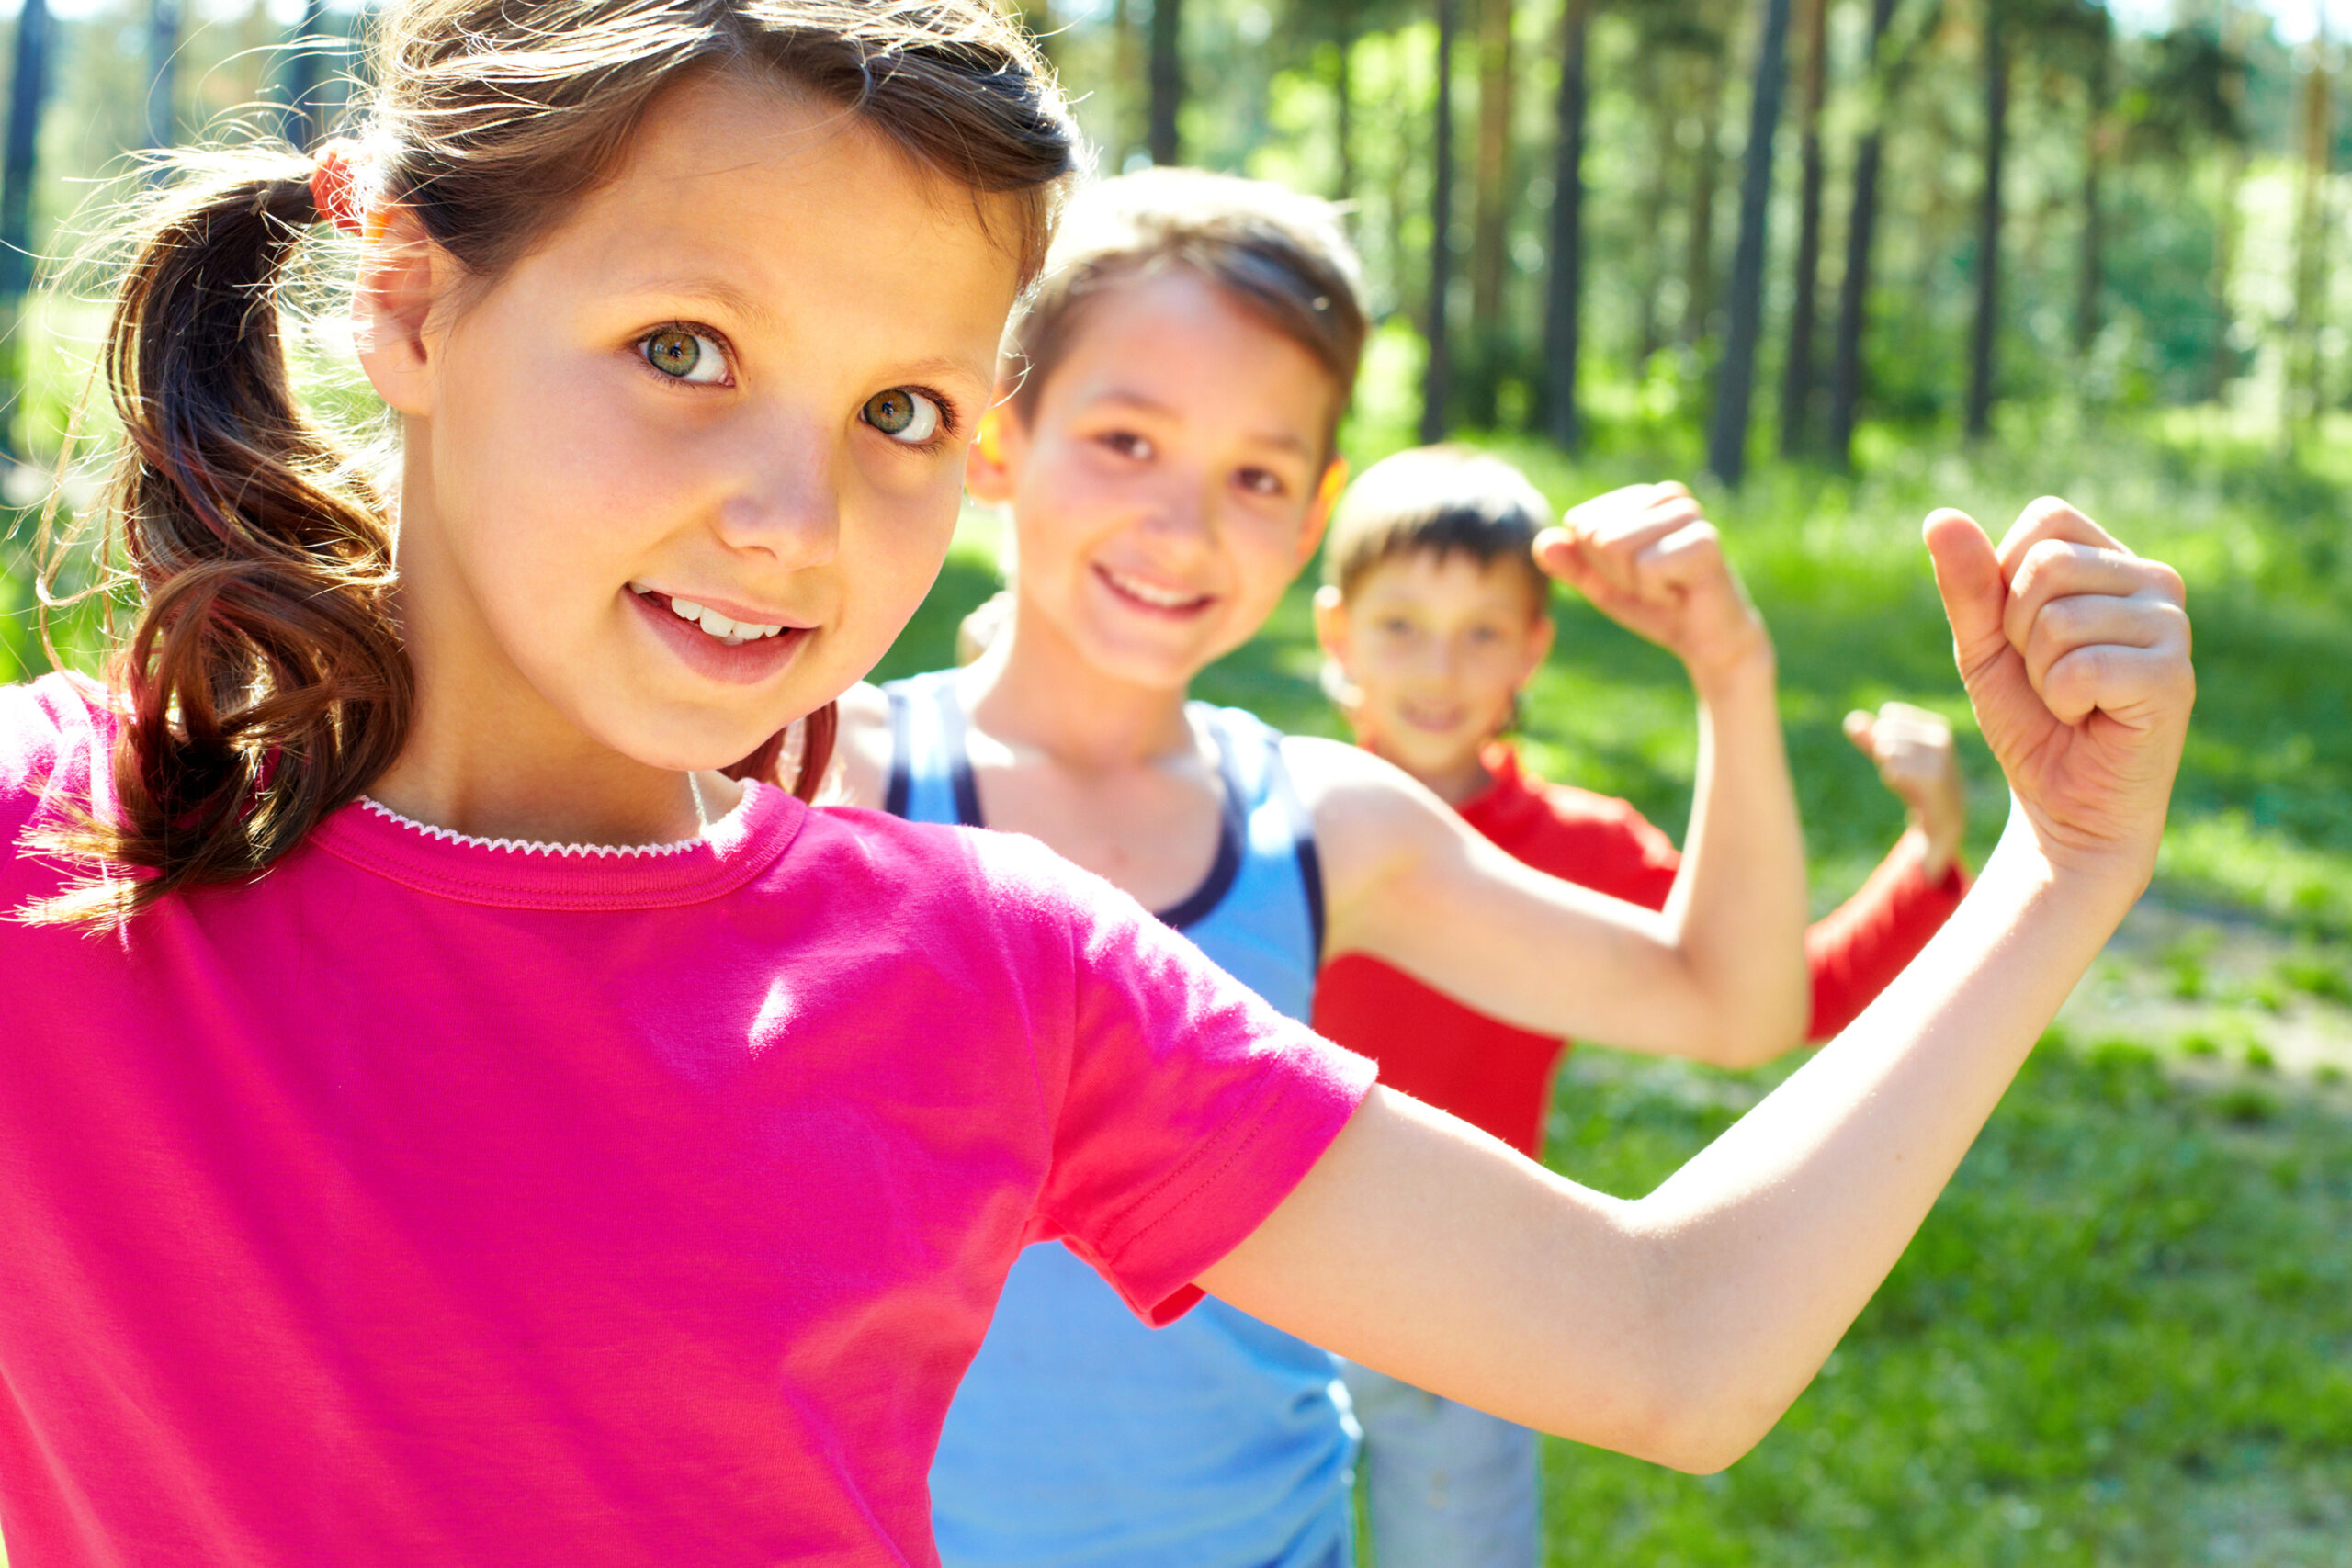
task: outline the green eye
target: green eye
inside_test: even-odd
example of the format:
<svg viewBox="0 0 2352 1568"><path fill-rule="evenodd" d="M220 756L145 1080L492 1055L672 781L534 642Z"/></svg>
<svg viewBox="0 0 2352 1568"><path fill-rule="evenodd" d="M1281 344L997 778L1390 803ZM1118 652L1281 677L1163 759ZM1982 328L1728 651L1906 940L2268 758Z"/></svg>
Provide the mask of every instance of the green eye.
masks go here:
<svg viewBox="0 0 2352 1568"><path fill-rule="evenodd" d="M658 330L641 340L641 351L648 363L658 371L675 379L703 383L724 379L725 357L715 343L703 335L681 327Z"/></svg>
<svg viewBox="0 0 2352 1568"><path fill-rule="evenodd" d="M881 392L867 400L859 412L861 420L889 438L906 445L916 445L933 438L943 423L941 410L932 399L910 389L899 388Z"/></svg>

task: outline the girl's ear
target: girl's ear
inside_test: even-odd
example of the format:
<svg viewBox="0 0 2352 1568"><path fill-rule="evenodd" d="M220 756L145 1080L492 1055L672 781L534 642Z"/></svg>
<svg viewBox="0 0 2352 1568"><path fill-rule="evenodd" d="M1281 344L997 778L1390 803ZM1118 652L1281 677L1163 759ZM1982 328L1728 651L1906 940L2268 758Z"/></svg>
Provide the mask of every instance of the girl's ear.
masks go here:
<svg viewBox="0 0 2352 1568"><path fill-rule="evenodd" d="M379 397L395 411L413 417L432 413L431 346L427 338L435 302L449 282L454 262L429 242L412 212L396 209L384 220L371 214L353 299L355 337L360 363Z"/></svg>
<svg viewBox="0 0 2352 1568"><path fill-rule="evenodd" d="M1318 483L1301 533L1298 563L1302 568L1312 558L1321 540L1334 509L1346 486L1350 468L1344 457L1334 457L1327 466Z"/></svg>
<svg viewBox="0 0 2352 1568"><path fill-rule="evenodd" d="M1010 502L1015 489L1018 462L1025 451L1026 431L1005 389L1000 389L1000 397L983 412L967 461L966 488L975 500L992 506Z"/></svg>

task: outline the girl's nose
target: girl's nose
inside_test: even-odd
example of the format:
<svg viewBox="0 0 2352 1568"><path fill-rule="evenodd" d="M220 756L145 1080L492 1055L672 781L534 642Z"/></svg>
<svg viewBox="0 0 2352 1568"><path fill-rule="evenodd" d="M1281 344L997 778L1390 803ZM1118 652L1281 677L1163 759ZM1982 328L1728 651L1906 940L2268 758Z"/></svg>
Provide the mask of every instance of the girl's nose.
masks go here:
<svg viewBox="0 0 2352 1568"><path fill-rule="evenodd" d="M717 531L730 549L769 556L776 565L788 569L808 568L831 561L840 545L841 491L831 444L813 429L778 434L772 428L745 453L718 506Z"/></svg>

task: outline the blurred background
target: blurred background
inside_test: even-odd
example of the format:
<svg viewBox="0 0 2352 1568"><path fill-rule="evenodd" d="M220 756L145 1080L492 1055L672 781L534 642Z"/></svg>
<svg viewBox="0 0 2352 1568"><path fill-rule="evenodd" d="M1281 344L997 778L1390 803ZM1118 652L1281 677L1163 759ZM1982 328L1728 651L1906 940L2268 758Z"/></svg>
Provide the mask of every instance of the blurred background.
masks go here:
<svg viewBox="0 0 2352 1568"><path fill-rule="evenodd" d="M1982 859L2003 816L1999 779L1970 730L1916 530L1931 504L1961 504L1996 528L2037 493L2062 492L2188 577L2203 694L2156 887L2081 990L1878 1302L1777 1434L1727 1475L1694 1480L1560 1444L1546 1454L1551 1555L1565 1563L2352 1564L2352 547L2351 0L1042 0L1027 7L1107 171L1178 161L1275 177L1348 203L1379 327L1344 442L1358 467L1418 439L1465 439L1511 457L1563 506L1614 484L1671 476L1694 482L1774 628L1820 906L1843 897L1902 828L1899 811L1838 732L1845 710L1897 696L1944 711L1964 732ZM352 102L368 13L307 0L12 0L0 227L0 680L98 658L100 599L56 617L46 647L32 611L39 511L92 506L89 471L58 463L104 314L84 299L35 288L38 260L73 248L87 205L141 150L256 132L314 141ZM1560 645L1529 702L1523 744L1548 775L1619 794L1670 826L1687 814L1695 717L1677 665L1564 602ZM1553 1117L1553 1162L1612 1191L1644 1191L1782 1076L1682 1070L1588 1050L1571 1059ZM1203 686L1290 728L1333 734L1300 592ZM945 663L956 620L996 586L996 520L976 512L884 675ZM366 414L330 332L299 333L318 399Z"/></svg>

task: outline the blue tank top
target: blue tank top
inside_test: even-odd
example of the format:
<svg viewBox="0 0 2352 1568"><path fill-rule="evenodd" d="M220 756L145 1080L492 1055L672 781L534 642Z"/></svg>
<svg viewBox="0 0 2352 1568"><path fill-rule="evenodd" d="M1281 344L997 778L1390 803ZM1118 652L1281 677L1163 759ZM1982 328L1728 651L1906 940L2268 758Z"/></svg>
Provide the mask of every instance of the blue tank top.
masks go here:
<svg viewBox="0 0 2352 1568"><path fill-rule="evenodd" d="M1357 1434L1333 1356L1210 1297L1167 1328L1148 1329L1088 1265L1057 1243L1030 1247L1012 1268L988 1335L952 1405L931 1474L935 1535L946 1568L1342 1568L1352 1560L1351 1470ZM1218 852L1203 885L1161 918L1285 1014L1307 1020L1321 943L1321 885L1309 822L1283 768L1278 733L1243 711L1193 704L1187 713L1214 739L1223 784ZM983 826L951 671L888 684L893 760L886 808L908 819Z"/></svg>

